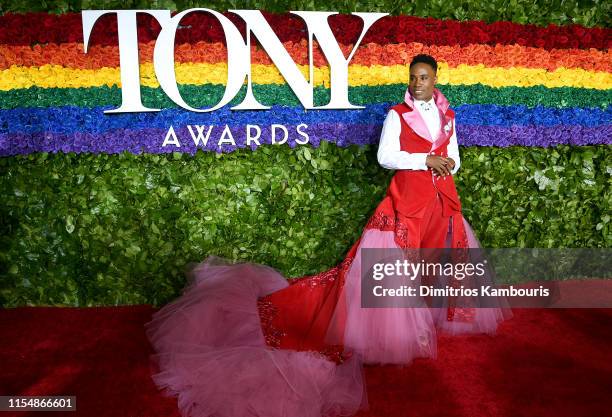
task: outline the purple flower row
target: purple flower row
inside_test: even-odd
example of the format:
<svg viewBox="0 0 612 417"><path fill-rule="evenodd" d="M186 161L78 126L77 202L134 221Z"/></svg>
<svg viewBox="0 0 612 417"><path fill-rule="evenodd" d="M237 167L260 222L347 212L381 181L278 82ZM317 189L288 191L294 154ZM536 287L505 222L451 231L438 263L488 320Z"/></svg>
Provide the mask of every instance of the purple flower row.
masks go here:
<svg viewBox="0 0 612 417"><path fill-rule="evenodd" d="M49 152L102 153L113 154L127 151L135 154L148 153L155 154L177 152L193 154L199 149L221 153L229 153L241 148L256 149L259 145L253 141L247 145L247 134L245 126L230 126L231 136L224 130L225 125L217 125L212 128L207 144L200 143L196 146L188 129L182 126L175 128L176 139L170 136L163 147L169 129L120 129L98 133L79 132L70 134L45 132L28 134L22 133L0 133L0 156L8 156L41 152ZM509 127L489 126L460 125L457 132L459 144L465 146L527 146L548 147L563 144L578 146L589 145L612 144L612 125L602 125L594 127L587 127L576 125L561 125L549 127L535 126L513 126ZM299 128L308 138L301 135L294 125L286 125L288 139L281 145L293 148L302 145L318 147L322 139L340 146L377 144L382 126L378 124L354 124L320 123ZM262 126L258 141L260 145L272 145L272 134L270 125ZM280 129L276 129L276 144L284 138L284 132ZM256 136L256 132L252 129L251 136ZM208 127L202 133L206 135ZM194 127L193 132L198 134Z"/></svg>

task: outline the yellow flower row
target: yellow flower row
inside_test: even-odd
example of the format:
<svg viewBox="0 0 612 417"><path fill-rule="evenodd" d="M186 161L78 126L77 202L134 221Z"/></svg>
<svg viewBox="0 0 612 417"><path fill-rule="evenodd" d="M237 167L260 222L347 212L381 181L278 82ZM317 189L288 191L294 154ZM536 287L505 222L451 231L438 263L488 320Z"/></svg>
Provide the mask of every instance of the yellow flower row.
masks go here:
<svg viewBox="0 0 612 417"><path fill-rule="evenodd" d="M512 86L525 87L540 85L551 88L556 87L570 87L600 89L612 89L612 73L588 71L578 68L569 69L562 67L552 71L541 69L519 67L507 69L503 68L490 68L483 65L461 65L452 69L443 62L439 64L438 79L440 84L461 85L481 84L493 87L508 87ZM40 67L21 67L13 66L6 70L0 71L0 90L20 89L35 86L46 88L79 88L120 85L120 68L104 68L93 70L67 68L55 65L45 65ZM395 65L391 66L375 65L370 66L352 65L349 68L349 85L354 86L369 86L407 83L409 71L407 65ZM178 84L225 84L227 76L227 64L187 63L176 63L175 68ZM253 82L257 84L284 84L285 80L275 66L255 64L252 68ZM141 64L140 69L141 82L142 86L159 87L152 64ZM324 85L329 88L329 67L319 67L314 69L315 85ZM298 66L304 77L308 78L308 66Z"/></svg>

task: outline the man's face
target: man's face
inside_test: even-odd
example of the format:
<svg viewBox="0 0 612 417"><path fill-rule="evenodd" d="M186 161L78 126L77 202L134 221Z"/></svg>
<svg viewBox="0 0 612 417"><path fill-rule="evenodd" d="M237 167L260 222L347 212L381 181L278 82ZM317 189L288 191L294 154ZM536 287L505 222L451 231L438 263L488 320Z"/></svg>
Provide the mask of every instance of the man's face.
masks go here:
<svg viewBox="0 0 612 417"><path fill-rule="evenodd" d="M428 101L432 98L435 85L437 81L437 77L430 65L423 63L416 63L410 70L409 90L414 99Z"/></svg>

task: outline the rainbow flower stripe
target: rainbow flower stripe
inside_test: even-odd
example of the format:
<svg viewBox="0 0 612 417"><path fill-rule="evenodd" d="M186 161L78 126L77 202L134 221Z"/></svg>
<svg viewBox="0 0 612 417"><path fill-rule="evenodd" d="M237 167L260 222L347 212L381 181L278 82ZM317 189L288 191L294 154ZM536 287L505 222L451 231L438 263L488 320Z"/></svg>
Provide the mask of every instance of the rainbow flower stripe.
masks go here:
<svg viewBox="0 0 612 417"><path fill-rule="evenodd" d="M575 26L542 28L505 22L491 24L389 16L373 25L354 56L349 69L349 98L365 109L337 111L305 111L263 50L252 47L252 72L255 95L262 104L273 106L269 111L230 111L229 107L210 113L192 113L179 108L166 98L153 73L152 54L158 27L145 17L139 24L142 98L147 106L164 109L156 113L105 115L103 110L117 107L120 102L120 78L116 32L113 19L104 17L94 31L89 52L84 55L79 14L0 15L0 157L37 152L150 153L210 151L230 152L238 148L258 147L246 139L247 125L258 125L262 130L259 144L271 144L272 124L282 124L289 132L287 144L293 147L303 139L295 129L302 123L313 147L325 139L340 146L376 144L387 109L403 97L410 59L417 53L428 53L439 59L439 88L446 94L457 113L459 143L466 146L535 146L612 144L610 99L612 95L612 57L609 49L612 30ZM178 32L175 68L182 95L194 107L212 107L222 95L228 66L226 49L220 30L208 15L196 14L186 17L185 24L195 29ZM297 19L287 14L265 15L306 78L308 73L307 45ZM360 29L357 18L339 14L329 20L343 51L347 56ZM323 55L314 47L315 104L325 104L329 96L329 69ZM213 126L208 142L196 147L188 131L187 125ZM176 130L181 146L161 146L170 125ZM232 140L218 143L227 124ZM244 90L232 103L239 103Z"/></svg>

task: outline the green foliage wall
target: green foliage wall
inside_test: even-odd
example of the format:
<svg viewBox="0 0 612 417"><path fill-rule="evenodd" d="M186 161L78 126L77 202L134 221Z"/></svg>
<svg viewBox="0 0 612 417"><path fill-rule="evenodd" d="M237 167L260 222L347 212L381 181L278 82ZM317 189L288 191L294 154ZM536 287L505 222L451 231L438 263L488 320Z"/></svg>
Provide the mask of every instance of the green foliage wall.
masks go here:
<svg viewBox="0 0 612 417"><path fill-rule="evenodd" d="M39 154L0 159L0 193L4 198L0 210L0 301L3 305L44 304L91 305L146 303L162 304L177 295L184 282L182 271L188 262L198 262L210 254L264 263L279 269L285 276L294 277L319 272L338 263L360 234L368 218L384 194L392 173L377 166L375 146L340 148L325 142L319 148L274 146L219 155L211 153L160 155L55 155ZM609 247L612 243L610 220L612 153L609 146L558 147L552 149L472 147L462 149L462 166L456 178L465 214L485 247Z"/></svg>
<svg viewBox="0 0 612 417"><path fill-rule="evenodd" d="M523 24L528 23L540 25L577 23L588 27L597 26L610 26L610 16L612 16L612 3L605 0L494 0L421 0L403 1L381 0L292 0L288 2L268 0L245 1L225 0L208 1L204 0L126 0L51 0L47 1L33 0L6 0L0 4L0 12L22 12L39 11L60 13L69 12L77 12L88 9L160 9L183 10L195 7L205 7L220 11L232 9L260 9L272 12L285 12L289 10L314 10L337 11L345 13L356 11L386 12L395 15L399 14L459 20L483 20L489 22L505 20Z"/></svg>

